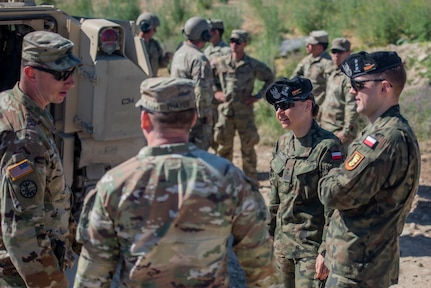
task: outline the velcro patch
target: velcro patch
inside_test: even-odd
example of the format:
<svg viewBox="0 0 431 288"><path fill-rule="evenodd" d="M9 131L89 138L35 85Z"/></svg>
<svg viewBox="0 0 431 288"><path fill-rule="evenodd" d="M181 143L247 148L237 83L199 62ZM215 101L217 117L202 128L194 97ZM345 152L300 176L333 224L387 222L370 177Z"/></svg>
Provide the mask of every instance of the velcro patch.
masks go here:
<svg viewBox="0 0 431 288"><path fill-rule="evenodd" d="M331 154L332 160L341 160L342 158L342 153L340 152L332 152Z"/></svg>
<svg viewBox="0 0 431 288"><path fill-rule="evenodd" d="M33 172L34 171L31 165L27 159L24 160L11 166L7 168L7 172L14 182L15 181Z"/></svg>
<svg viewBox="0 0 431 288"><path fill-rule="evenodd" d="M367 136L365 140L363 142L365 145L371 148L374 148L375 144L376 146L377 141L376 139L370 136Z"/></svg>
<svg viewBox="0 0 431 288"><path fill-rule="evenodd" d="M354 153L350 155L348 159L345 162L345 166L346 170L351 171L355 169L361 162L365 157L365 156L357 151L354 151Z"/></svg>

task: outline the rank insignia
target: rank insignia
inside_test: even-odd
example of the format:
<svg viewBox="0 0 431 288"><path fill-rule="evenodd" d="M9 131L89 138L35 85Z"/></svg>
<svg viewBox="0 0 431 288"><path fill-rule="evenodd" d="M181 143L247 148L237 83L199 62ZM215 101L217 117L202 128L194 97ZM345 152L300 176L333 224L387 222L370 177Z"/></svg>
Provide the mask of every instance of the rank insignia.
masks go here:
<svg viewBox="0 0 431 288"><path fill-rule="evenodd" d="M345 162L345 166L346 170L350 171L355 169L361 162L361 161L366 157L357 151L354 151L354 153L350 155L348 159Z"/></svg>
<svg viewBox="0 0 431 288"><path fill-rule="evenodd" d="M367 136L365 140L363 142L365 145L371 148L374 148L375 144L376 146L377 141L376 139L370 136Z"/></svg>
<svg viewBox="0 0 431 288"><path fill-rule="evenodd" d="M14 182L15 181L33 172L34 171L29 162L27 159L24 160L11 166L7 168L7 172Z"/></svg>

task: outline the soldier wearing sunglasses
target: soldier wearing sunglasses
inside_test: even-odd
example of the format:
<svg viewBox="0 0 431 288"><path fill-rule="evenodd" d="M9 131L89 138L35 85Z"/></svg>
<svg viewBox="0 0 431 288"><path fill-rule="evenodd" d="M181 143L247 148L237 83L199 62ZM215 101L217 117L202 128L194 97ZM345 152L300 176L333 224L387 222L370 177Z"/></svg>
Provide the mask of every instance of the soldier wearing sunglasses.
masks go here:
<svg viewBox="0 0 431 288"><path fill-rule="evenodd" d="M68 282L64 273L65 267L72 267L73 261L70 240L75 236L71 232L71 191L66 183L61 159L54 140L55 128L52 117L48 109L49 105L63 102L68 92L74 86L73 73L81 61L71 54L73 43L57 34L43 31L28 33L23 39L20 81L11 89L1 93L0 117L1 189L0 199L1 205L0 215L1 221L0 256L0 265L2 272L0 279L0 287L68 287Z"/></svg>
<svg viewBox="0 0 431 288"><path fill-rule="evenodd" d="M269 228L270 235L274 237L274 248L277 265L283 280L284 287L322 287L328 274L328 270L324 264L326 230L332 211L323 206L318 197L318 180L329 172L331 168L340 166L344 158L344 152L341 142L334 134L321 128L313 118L317 115L319 108L315 101L312 91L313 87L309 79L301 77L295 77L290 80L283 78L270 85L266 92L266 100L275 107L277 118L284 129L289 131L280 137L274 145L273 158L270 164L270 172L271 190L269 204L269 210L271 217Z"/></svg>
<svg viewBox="0 0 431 288"><path fill-rule="evenodd" d="M400 58L396 52L380 51L372 53L362 52L350 55L342 65L342 71L351 79L351 92L355 97L358 112L368 118L370 124L362 130L360 136L351 143L346 161L338 168L332 170L319 181L319 196L323 204L329 208L335 209L328 230L325 265L331 270L325 287L388 287L398 282L399 268L399 238L419 185L420 165L420 153L417 139L408 122L400 113L399 98L406 82L406 71Z"/></svg>

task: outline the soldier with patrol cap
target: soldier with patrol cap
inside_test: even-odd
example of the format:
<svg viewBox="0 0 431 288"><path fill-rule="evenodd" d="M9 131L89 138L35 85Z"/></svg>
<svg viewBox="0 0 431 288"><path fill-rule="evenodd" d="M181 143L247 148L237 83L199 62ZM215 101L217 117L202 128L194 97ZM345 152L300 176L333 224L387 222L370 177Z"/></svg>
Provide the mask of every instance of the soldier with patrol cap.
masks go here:
<svg viewBox="0 0 431 288"><path fill-rule="evenodd" d="M350 80L341 70L341 65L346 58L351 54L350 49L351 44L349 40L344 37L333 39L331 50L331 56L334 64L334 68L328 78L326 92L325 100L321 106L322 112L320 122L321 127L335 134L341 141L345 148L356 138L358 130L358 114L356 110L356 106L355 95L350 93Z"/></svg>
<svg viewBox="0 0 431 288"><path fill-rule="evenodd" d="M306 43L306 51L308 55L303 59L302 59L293 72L291 77L300 76L310 79L313 85L313 93L317 104L320 105L324 103L327 79L332 69L332 59L326 50L328 46L329 41L327 32L322 30L317 30L311 32L305 41ZM316 115L318 122L320 115Z"/></svg>
<svg viewBox="0 0 431 288"><path fill-rule="evenodd" d="M148 55L152 71L152 77L157 77L159 68L164 68L168 66L169 62L172 58L172 52L165 52L161 45L159 41L153 38L157 30L160 25L160 21L157 15L149 12L146 12L139 15L136 21L139 31L138 36L143 39Z"/></svg>
<svg viewBox="0 0 431 288"><path fill-rule="evenodd" d="M75 287L108 287L119 263L121 263L121 284L128 287L229 287L226 255L228 238L232 234L234 238L233 250L237 255L240 264L244 269L248 287L267 287L272 284L275 270L270 239L266 227L267 216L265 203L256 186L249 182L241 170L225 159L197 148L194 144L188 142L190 129L196 120L194 89L195 82L187 79L171 78L148 78L141 83L141 98L136 104L141 110L141 128L149 143L136 156L107 172L87 198L78 230L78 240L84 243L79 261Z"/></svg>
<svg viewBox="0 0 431 288"><path fill-rule="evenodd" d="M349 147L349 154L343 165L330 171L319 183L319 196L324 205L335 210L328 229L326 258L325 263L331 270L325 287L388 287L398 282L399 268L399 238L419 185L420 167L420 152L416 137L408 122L400 113L399 98L406 82L406 72L401 59L394 51L380 51L369 53L363 51L349 56L342 65L342 71L350 78L351 86L350 92L356 96L357 112L367 117L370 123L352 143Z"/></svg>
<svg viewBox="0 0 431 288"><path fill-rule="evenodd" d="M240 29L234 29L230 36L230 41L231 53L217 58L212 65L218 77L220 84L219 90L215 92L215 98L221 103L218 107L218 121L215 126L214 137L217 144L217 154L232 161L233 155L233 144L236 130L240 136L243 170L247 175L257 181L257 169L256 171L257 157L254 147L259 141L259 137L254 118L253 104L260 99L264 91L274 81L274 75L271 69L267 65L260 61L247 55L245 51L248 41L248 32ZM256 79L265 82L259 92L252 96Z"/></svg>
<svg viewBox="0 0 431 288"><path fill-rule="evenodd" d="M81 61L71 54L73 43L58 34L44 31L35 31L24 36L22 47L22 60L20 81L11 89L1 93L0 117L1 183L0 209L1 227L0 250L0 264L1 270L0 287L67 287L68 283L64 271L66 267L71 267L73 263L73 254L71 250L71 240L74 236L71 225L71 191L66 183L61 158L54 139L55 129L53 119L48 109L50 104L58 104L63 102L68 92L75 85L72 75Z"/></svg>
<svg viewBox="0 0 431 288"><path fill-rule="evenodd" d="M171 77L178 78L184 78L193 80L196 84L195 93L195 99L198 117L195 125L194 125L190 134L190 141L203 150L207 150L210 146L212 134L212 115L211 104L213 100L213 90L212 92L213 79L211 69L208 58L200 51L210 39L209 25L206 19L196 16L187 20L182 30L182 32L186 40L180 48L175 52L171 66Z"/></svg>
<svg viewBox="0 0 431 288"><path fill-rule="evenodd" d="M285 78L280 79L270 85L266 91L266 100L274 106L277 118L284 129L290 130L276 141L273 151L273 158L270 163L270 175L271 189L269 201L269 209L271 216L269 227L270 235L274 237L274 247L277 266L282 276L284 287L322 287L329 271L324 264L326 229L333 211L323 206L318 197L318 182L320 178L328 173L331 168L340 166L345 156L341 142L334 134L321 128L313 118L318 112L319 107L315 102L312 92L313 87L309 79L301 77L295 77L290 80Z"/></svg>

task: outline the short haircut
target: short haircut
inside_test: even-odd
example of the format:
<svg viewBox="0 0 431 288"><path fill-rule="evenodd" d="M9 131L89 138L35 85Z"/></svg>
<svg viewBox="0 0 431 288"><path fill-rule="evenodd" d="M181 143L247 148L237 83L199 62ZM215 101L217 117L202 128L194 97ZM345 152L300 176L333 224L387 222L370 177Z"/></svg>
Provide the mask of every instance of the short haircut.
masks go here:
<svg viewBox="0 0 431 288"><path fill-rule="evenodd" d="M190 130L192 126L195 113L196 113L196 109L192 108L187 110L174 112L150 112L149 116L153 124L155 130L161 131L167 128Z"/></svg>

